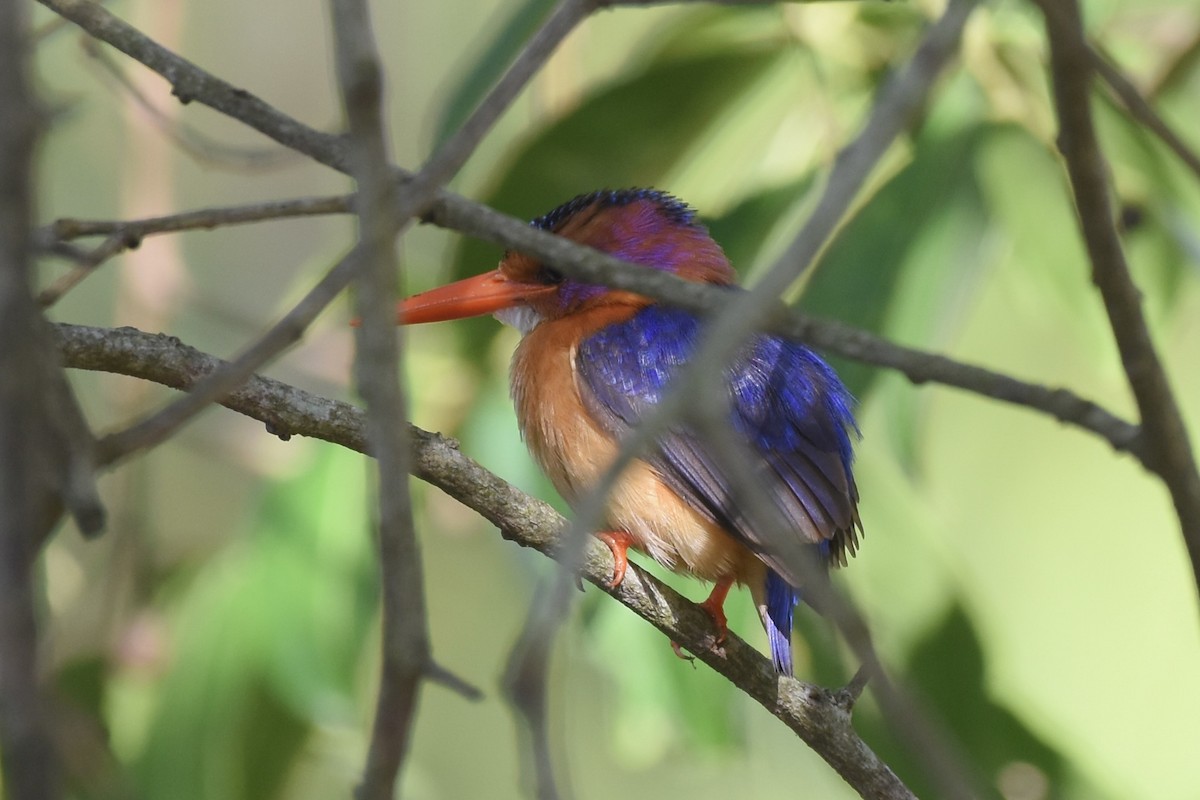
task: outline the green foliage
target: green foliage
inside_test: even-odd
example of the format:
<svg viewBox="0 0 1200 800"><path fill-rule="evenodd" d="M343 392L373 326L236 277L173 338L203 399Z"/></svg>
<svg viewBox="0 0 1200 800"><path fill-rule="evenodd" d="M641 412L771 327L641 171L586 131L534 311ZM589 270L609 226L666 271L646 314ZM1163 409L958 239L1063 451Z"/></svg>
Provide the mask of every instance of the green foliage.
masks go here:
<svg viewBox="0 0 1200 800"><path fill-rule="evenodd" d="M574 196L598 187L659 186L692 145L723 120L723 111L781 56L777 48L762 46L721 51L657 64L586 99L577 109L536 134L519 148L487 202L519 217L533 218ZM477 273L487 246L466 240L456 261L456 276ZM620 140L618 129L641 130L637 143ZM663 102L664 91L672 96L672 102Z"/></svg>
<svg viewBox="0 0 1200 800"><path fill-rule="evenodd" d="M314 467L293 482L282 484L267 494L252 534L180 591L176 611L175 666L158 687L154 713L135 772L146 796L201 800L281 797L289 774L317 725L358 724L352 697L368 625L373 617L376 583L365 519L352 511L362 505L341 501L361 492L352 455L325 450Z"/></svg>
<svg viewBox="0 0 1200 800"><path fill-rule="evenodd" d="M529 38L543 22L555 4L555 0L525 0L494 37L481 55L473 61L470 71L458 84L445 101L435 138L440 142L446 139L461 125L503 73Z"/></svg>

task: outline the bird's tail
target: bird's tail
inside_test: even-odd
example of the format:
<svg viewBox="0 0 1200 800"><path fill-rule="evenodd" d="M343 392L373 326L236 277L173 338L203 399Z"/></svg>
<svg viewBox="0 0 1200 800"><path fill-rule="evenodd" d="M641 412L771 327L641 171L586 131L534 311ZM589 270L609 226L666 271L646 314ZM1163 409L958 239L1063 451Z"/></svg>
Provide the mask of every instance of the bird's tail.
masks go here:
<svg viewBox="0 0 1200 800"><path fill-rule="evenodd" d="M791 676L793 672L791 637L794 609L799 599L798 592L773 570L767 569L765 607L760 606L759 610L767 635L773 662L777 672Z"/></svg>

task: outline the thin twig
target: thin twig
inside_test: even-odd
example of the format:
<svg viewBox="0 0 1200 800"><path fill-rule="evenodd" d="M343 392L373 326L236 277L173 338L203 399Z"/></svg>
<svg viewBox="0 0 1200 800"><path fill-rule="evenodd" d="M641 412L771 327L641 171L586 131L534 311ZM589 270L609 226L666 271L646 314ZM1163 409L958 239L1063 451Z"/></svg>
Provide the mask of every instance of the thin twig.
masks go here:
<svg viewBox="0 0 1200 800"><path fill-rule="evenodd" d="M854 732L844 701L834 692L804 682L776 677L769 660L732 633L719 649L712 648L712 623L706 613L633 563L624 582L615 589L605 588L614 568L607 547L591 541L582 568L582 576L690 651L782 721L827 762L863 797L895 800L912 798L911 792ZM553 557L559 557L565 520L547 504L523 493L460 452L454 440L410 426L414 474L472 508L498 527L504 537ZM203 377L225 369L225 362L187 346L172 336L144 333L131 328L108 329L62 324L56 326L64 362L68 367L122 374L189 392ZM311 437L367 453L366 419L360 410L344 402L323 398L275 380L254 376L219 401L223 406L260 421L275 435Z"/></svg>
<svg viewBox="0 0 1200 800"><path fill-rule="evenodd" d="M1044 13L1051 50L1051 65L1056 109L1060 126L1059 145L1065 159L1082 232L1092 266L1092 280L1100 291L1127 377L1139 410L1145 441L1147 467L1162 478L1172 497L1198 589L1200 593L1200 482L1186 427L1149 331L1141 303L1141 294L1133 281L1114 222L1107 179L1108 169L1096 136L1090 105L1093 61L1085 36L1077 0L1036 0Z"/></svg>
<svg viewBox="0 0 1200 800"><path fill-rule="evenodd" d="M43 307L52 306L107 260L127 250L137 248L145 237L152 235L193 230L209 230L230 225L326 214L347 213L352 210L352 194L276 201L228 207L217 207L170 215L126 221L85 220L62 218L38 230L36 234L39 250L53 252L65 243L76 238L103 235L108 237L92 250L72 255L78 265L38 294L38 303Z"/></svg>
<svg viewBox="0 0 1200 800"><path fill-rule="evenodd" d="M1160 139L1196 176L1200 179L1200 156L1167 124L1133 83L1108 56L1092 43L1088 48L1092 64L1098 74L1110 88L1132 118Z"/></svg>
<svg viewBox="0 0 1200 800"><path fill-rule="evenodd" d="M71 218L60 218L36 232L39 242L68 241L93 236L108 236L119 235L136 241L155 234L197 230L210 230L224 226L308 216L348 213L353 211L354 194L335 195L282 200L232 206L212 207L169 215L131 220L90 220Z"/></svg>
<svg viewBox="0 0 1200 800"><path fill-rule="evenodd" d="M115 92L124 92L133 104L139 107L161 134L197 163L213 168L242 173L247 171L266 172L291 165L298 160L298 154L286 147L250 148L225 144L172 117L161 109L132 81L127 77L112 57L90 37L83 40L83 47L86 54L102 67L100 76L108 81Z"/></svg>

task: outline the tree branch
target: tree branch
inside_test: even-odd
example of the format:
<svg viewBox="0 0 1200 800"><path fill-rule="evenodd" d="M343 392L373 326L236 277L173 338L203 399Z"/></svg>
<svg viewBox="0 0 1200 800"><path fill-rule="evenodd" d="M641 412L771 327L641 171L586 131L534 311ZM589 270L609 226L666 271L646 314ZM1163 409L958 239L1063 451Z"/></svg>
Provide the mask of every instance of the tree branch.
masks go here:
<svg viewBox="0 0 1200 800"><path fill-rule="evenodd" d="M372 734L362 781L356 794L358 800L390 800L395 794L398 775L410 747L421 683L432 657L420 550L414 528L408 475L411 470L407 424L407 403L400 384L400 337L395 331L393 299L398 292L399 263L394 249L398 226L391 213L395 200L396 183L389 178L383 107L383 78L366 0L333 0L331 4L340 93L349 128L351 162L357 188L358 247L364 255L364 272L356 281L356 304L362 323L357 336L355 371L359 391L366 403L368 440L378 468L379 559L382 587L382 661Z"/></svg>
<svg viewBox="0 0 1200 800"><path fill-rule="evenodd" d="M1172 497L1199 593L1200 589L1200 482L1186 427L1149 331L1141 304L1141 295L1132 278L1114 222L1107 179L1108 168L1097 140L1090 105L1094 60L1085 38L1077 0L1036 0L1043 11L1051 49L1051 64L1056 110L1060 126L1059 145L1065 159L1082 232L1092 266L1092 281L1100 291L1128 380L1139 409L1146 447L1145 465L1162 478Z"/></svg>
<svg viewBox="0 0 1200 800"><path fill-rule="evenodd" d="M98 533L104 521L93 480L90 434L66 382L49 332L32 299L30 271L34 252L32 234L35 149L43 119L28 81L28 22L25 3L0 3L0 204L0 781L0 793L14 800L52 800L63 795L59 761L51 739L47 702L40 679L34 567L42 541L67 508L86 534Z"/></svg>
<svg viewBox="0 0 1200 800"><path fill-rule="evenodd" d="M776 675L770 661L732 633L720 648L714 647L711 620L704 611L632 563L621 586L607 589L613 566L608 548L592 541L582 564L582 576L693 653L791 728L804 741L864 797L886 800L914 797L897 777L853 731L848 710L849 698L823 688ZM453 440L409 426L413 474L469 506L499 528L503 537L557 558L566 521L547 504L530 497L462 454ZM56 326L64 362L68 367L117 373L187 391L226 363L164 334L147 334L132 328L108 329L62 324ZM260 376L252 376L246 383L224 397L220 404L264 423L271 433L285 437L298 434L367 453L366 419L360 409Z"/></svg>
<svg viewBox="0 0 1200 800"><path fill-rule="evenodd" d="M1094 45L1088 45L1093 67L1125 108L1130 117L1159 138L1196 177L1200 179L1200 157L1163 119L1133 83L1107 55Z"/></svg>

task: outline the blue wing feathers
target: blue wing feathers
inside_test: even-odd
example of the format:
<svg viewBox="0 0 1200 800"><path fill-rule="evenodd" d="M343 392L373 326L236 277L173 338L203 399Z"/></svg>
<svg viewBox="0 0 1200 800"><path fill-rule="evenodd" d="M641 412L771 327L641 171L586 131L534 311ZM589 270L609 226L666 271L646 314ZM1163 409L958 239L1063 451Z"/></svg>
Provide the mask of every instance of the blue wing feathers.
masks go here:
<svg viewBox="0 0 1200 800"><path fill-rule="evenodd" d="M857 493L851 473L852 438L857 432L852 413L853 400L831 368L802 344L771 335L758 335L726 371L732 431L759 456L764 469L760 477L802 540L822 547L822 554L841 564L857 545ZM700 333L701 322L691 312L651 304L626 321L608 326L581 341L575 364L586 390L584 399L590 413L613 434L620 436L637 423L644 411L660 401L673 373L690 358ZM670 487L757 552L771 552L770 542L763 541L736 507L727 474L702 439L683 427L665 436L649 459ZM765 560L798 586L794 572L764 556Z"/></svg>
<svg viewBox="0 0 1200 800"><path fill-rule="evenodd" d="M790 636L795 605L799 598L797 591L792 587L773 570L769 570L767 576L766 594L767 602L767 612L764 621L773 662L777 672L788 675L793 674L793 668Z"/></svg>

